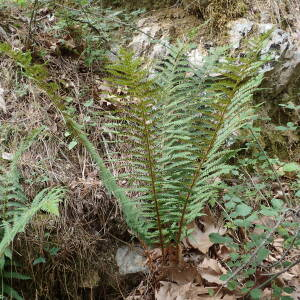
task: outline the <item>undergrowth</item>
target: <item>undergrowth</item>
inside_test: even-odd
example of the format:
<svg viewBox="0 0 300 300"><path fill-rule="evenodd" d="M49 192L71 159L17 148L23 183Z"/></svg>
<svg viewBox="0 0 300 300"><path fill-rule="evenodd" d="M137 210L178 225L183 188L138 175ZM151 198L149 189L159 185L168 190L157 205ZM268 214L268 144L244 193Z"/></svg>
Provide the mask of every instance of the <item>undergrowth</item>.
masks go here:
<svg viewBox="0 0 300 300"><path fill-rule="evenodd" d="M36 138L41 132L41 128L28 135L19 146L11 161L6 168L2 165L0 167L0 173L1 225L0 260L1 294L16 299L23 299L16 290L11 287L8 283L12 278L17 279L31 279L28 276L11 271L15 262L12 259L12 252L10 246L13 242L17 234L24 231L26 227L36 213L42 210L57 216L59 213L58 208L59 202L63 199L65 190L60 187L44 189L37 194L32 201L28 199L20 182L20 174L18 168L18 163L22 155L31 145Z"/></svg>
<svg viewBox="0 0 300 300"><path fill-rule="evenodd" d="M74 138L69 144L70 152L80 141L90 154L100 172L101 179L107 190L118 199L126 220L133 233L144 243L151 247L160 246L165 264L172 262L170 253L176 249L176 263L182 263L181 241L190 234L189 225L202 214L205 205L222 207L227 228L231 230L229 236L211 235L214 244L224 245L238 252L231 255L227 265L229 272L223 278L229 290L237 290L244 295L251 294L252 298L260 299L263 287L256 279L261 271L270 272L274 269L266 263L276 236L282 237L287 252L299 246L299 223L293 219L299 211L284 207L299 200L299 177L293 188L292 203L285 199L272 198L272 194L265 191L269 183L262 180L249 185L253 177L248 173L262 168L266 179L272 182L278 179L271 166L279 161L269 160L261 147L252 158L238 161L240 169L232 165L237 159L237 150L229 149L228 142L235 132L252 123L254 113L251 100L263 80L262 65L269 59L260 55L263 39L251 45L245 57L235 58L225 49L214 52L207 58L201 70L195 70L188 62L186 53L191 49L189 45L179 43L169 49L169 56L156 67L156 76L144 69L142 60L136 59L132 53L121 49L117 62L107 66L112 88L118 91L106 100L118 110L109 113L110 124L105 124L106 134L115 137L117 145L126 145L127 153L107 153L112 159L105 161L85 133L86 128L77 121L70 98L62 97L60 85L49 81L49 74L44 66L34 63L29 52L16 51L7 44L1 44L1 51L13 59L25 75L30 79L46 94L63 117L68 135ZM98 46L105 47L101 38L95 42L91 34L86 40L90 48L86 51L89 66L107 53L103 51L91 54ZM76 28L75 21L84 24L83 32L89 32L96 20L82 19L59 25L62 30ZM254 227L261 230L259 234L253 234L253 223L264 217L273 217L276 222L273 229L259 224ZM278 286L274 276L272 286L277 296L287 297L283 293L292 291ZM278 162L286 172L299 172L297 165L290 165ZM232 186L227 180L235 176L243 176L243 183ZM294 262L282 262L287 255L282 255L277 266L289 269ZM119 167L130 171L118 177L113 176L112 171ZM49 259L56 250L52 246L43 249ZM42 264L45 257L36 257L35 264ZM79 17L72 12L70 19ZM220 202L220 191L225 191ZM111 31L112 27L102 28L103 30ZM19 179L15 172L12 178ZM295 238L291 238L290 233L295 233ZM290 218L289 222L282 222L286 218ZM92 105L90 100L85 106Z"/></svg>

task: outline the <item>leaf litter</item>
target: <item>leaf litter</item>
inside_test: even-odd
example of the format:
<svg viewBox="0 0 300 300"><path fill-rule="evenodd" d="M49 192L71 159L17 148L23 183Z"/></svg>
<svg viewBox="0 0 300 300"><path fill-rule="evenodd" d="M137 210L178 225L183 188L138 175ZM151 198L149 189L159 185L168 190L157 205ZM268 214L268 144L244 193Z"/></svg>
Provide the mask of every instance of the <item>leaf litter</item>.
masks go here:
<svg viewBox="0 0 300 300"><path fill-rule="evenodd" d="M148 252L152 264L157 265L156 270L163 270L163 275L158 277L158 281L156 285L155 296L155 300L190 300L223 299L228 300L243 299L239 289L231 291L227 288L226 282L220 279L220 276L226 274L228 270L226 263L233 250L224 245L217 245L210 241L209 235L213 233L217 233L221 235L230 234L223 225L218 225L216 220L210 213L206 211L207 215L202 217L190 224L190 228L194 228L194 232L183 241L183 254L184 258L181 265L166 266L162 268L158 266L161 262L161 253L158 249L154 249ZM276 283L282 287L291 286L295 288L292 294L282 293L282 296L289 296L295 299L300 299L300 266L298 264L278 277ZM277 237L270 245L272 249L269 256L265 260L266 265L271 265L278 261L282 256L284 252L284 239ZM260 225L267 227L272 227L275 222L273 217L266 217L255 221L255 225ZM260 299L276 299L269 284L261 292ZM256 281L255 285L258 286L269 278L262 270L258 270L255 274ZM295 253L289 253L289 257L293 255L299 256L299 252ZM214 255L212 255L212 248L215 248ZM134 299L144 299L143 296ZM275 271L277 269L270 269Z"/></svg>

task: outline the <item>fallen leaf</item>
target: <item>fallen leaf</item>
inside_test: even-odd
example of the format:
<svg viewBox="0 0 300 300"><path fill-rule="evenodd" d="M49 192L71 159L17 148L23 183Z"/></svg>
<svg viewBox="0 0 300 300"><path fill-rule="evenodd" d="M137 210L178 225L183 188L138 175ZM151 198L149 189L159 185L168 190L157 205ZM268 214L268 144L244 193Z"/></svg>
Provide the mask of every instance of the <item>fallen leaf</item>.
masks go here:
<svg viewBox="0 0 300 300"><path fill-rule="evenodd" d="M235 300L236 297L229 295L222 296L222 295L216 297L210 296L208 292L209 288L204 287L195 285L196 284L189 283L182 285L170 282L161 281L161 286L159 290L155 291L155 299L158 300L213 300L211 299L218 300Z"/></svg>
<svg viewBox="0 0 300 300"><path fill-rule="evenodd" d="M168 279L169 280L176 283L181 284L186 284L192 282L201 283L201 277L200 277L196 268L190 265L186 265L185 267L181 267L177 266L173 267L167 267L164 269Z"/></svg>
<svg viewBox="0 0 300 300"><path fill-rule="evenodd" d="M187 292L190 288L192 284L190 283L183 285L179 285L174 283L168 282L161 282L162 285L158 291L155 291L155 299L158 300L186 300L186 294Z"/></svg>
<svg viewBox="0 0 300 300"><path fill-rule="evenodd" d="M213 244L214 243L210 241L209 235L212 233L220 233L218 234L223 235L226 233L226 229L222 227L221 228L216 226L215 223L210 223L203 222L201 223L204 225L204 229L205 230L201 231L194 221L193 224L194 231L183 241L186 246L190 246L197 249L201 251L202 253L207 254L209 249Z"/></svg>
<svg viewBox="0 0 300 300"><path fill-rule="evenodd" d="M295 290L290 296L294 299L295 299L299 300L300 298L300 285L298 286L297 286Z"/></svg>
<svg viewBox="0 0 300 300"><path fill-rule="evenodd" d="M230 259L230 255L229 254L233 251L225 245L220 245L220 247L217 253L217 257L218 257L223 261L228 261L226 260Z"/></svg>
<svg viewBox="0 0 300 300"><path fill-rule="evenodd" d="M225 283L223 282L225 281L220 280L220 276L226 273L226 269L222 267L220 263L216 260L215 259L205 258L202 263L198 265L198 270L201 275L201 277L210 283L221 284Z"/></svg>

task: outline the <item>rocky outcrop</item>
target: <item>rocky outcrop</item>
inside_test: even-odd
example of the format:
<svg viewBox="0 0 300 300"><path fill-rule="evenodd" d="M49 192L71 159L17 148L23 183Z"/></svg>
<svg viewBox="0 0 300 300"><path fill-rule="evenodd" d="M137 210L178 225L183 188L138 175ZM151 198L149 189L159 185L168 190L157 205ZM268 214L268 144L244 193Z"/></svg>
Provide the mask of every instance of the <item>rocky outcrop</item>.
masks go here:
<svg viewBox="0 0 300 300"><path fill-rule="evenodd" d="M178 38L182 37L187 34L187 32L201 23L195 16L192 16L182 9L178 8L173 8L171 9L167 9L156 12L149 16L141 19L136 23L139 30L138 34L133 37L133 39L129 45L135 52L137 56L143 56L152 59L162 59L168 54L168 46ZM195 53L193 56L195 61L199 62L199 58L195 58Z"/></svg>
<svg viewBox="0 0 300 300"><path fill-rule="evenodd" d="M262 52L264 54L271 55L275 62L266 66L268 68L267 79L265 82L266 87L270 88L270 91L274 97L286 89L288 89L290 84L293 84L299 80L300 76L300 36L294 35L278 28L274 24L268 23L255 23L245 19L239 19L228 24L229 32L229 40L235 49L242 49L242 43L244 39L251 36L265 33L271 30L273 30L270 36L270 39Z"/></svg>
<svg viewBox="0 0 300 300"><path fill-rule="evenodd" d="M243 43L246 39L256 35L262 34L273 29L270 40L263 50L264 54L271 55L274 59L273 63L266 66L268 72L265 86L269 88L269 94L275 96L281 93L291 85L294 85L300 79L300 26L293 34L278 28L274 24L268 23L260 23L252 21L246 18L241 18L227 23L228 42L232 47L238 51L243 51ZM200 20L195 17L188 14L184 10L177 8L161 10L139 20L137 24L139 32L133 39L129 46L136 52L137 56L143 56L151 60L164 58L168 52L168 46L178 38L185 36L194 27L200 24ZM200 68L202 64L203 58L207 53L206 48L209 48L203 41L207 38L199 39L198 47L190 52L188 55L190 62L195 66Z"/></svg>

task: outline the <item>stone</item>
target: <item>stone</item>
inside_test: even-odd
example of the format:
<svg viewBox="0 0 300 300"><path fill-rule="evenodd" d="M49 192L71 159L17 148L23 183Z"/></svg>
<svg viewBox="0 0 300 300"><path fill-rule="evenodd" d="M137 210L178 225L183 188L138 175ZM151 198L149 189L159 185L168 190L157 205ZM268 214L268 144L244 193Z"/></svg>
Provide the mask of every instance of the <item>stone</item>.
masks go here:
<svg viewBox="0 0 300 300"><path fill-rule="evenodd" d="M193 50L188 54L188 59L190 64L194 67L197 68L201 68L203 65L203 57L205 56L204 52L203 54L199 48L197 48Z"/></svg>
<svg viewBox="0 0 300 300"><path fill-rule="evenodd" d="M273 62L265 65L263 70L268 73L264 82L264 86L270 88L268 93L275 97L294 82L297 82L300 76L300 51L299 40L297 46L297 41L298 35L295 33L293 37L290 33L278 28L272 23L255 23L244 18L242 18L229 23L228 26L229 42L233 45L234 49L240 49L242 40L252 31L254 35L265 33L273 29L273 31L270 36L270 39L262 51L262 54L271 55L273 59Z"/></svg>
<svg viewBox="0 0 300 300"><path fill-rule="evenodd" d="M152 24L152 26L143 27L142 29L143 33L140 33L134 37L132 41L129 45L134 51L135 52L137 56L141 56L147 53L151 45L153 39L158 39L160 34L161 30L160 26L157 24ZM151 57L151 53L149 53Z"/></svg>
<svg viewBox="0 0 300 300"><path fill-rule="evenodd" d="M186 13L186 11L180 8L170 8L157 11L146 17L143 17L137 21L138 33L133 38L128 46L133 50L138 57L142 56L153 60L160 60L165 58L168 54L168 48L170 44L170 39L173 43L178 38L184 37L188 31L200 25L201 21L196 16L192 16Z"/></svg>
<svg viewBox="0 0 300 300"><path fill-rule="evenodd" d="M241 40L247 36L252 29L254 24L254 23L244 18L239 19L231 22L227 25L229 29L229 41L231 45L232 45L234 49L238 49L240 46Z"/></svg>
<svg viewBox="0 0 300 300"><path fill-rule="evenodd" d="M117 251L115 259L119 268L119 272L121 275L125 275L139 273L144 272L142 273L147 273L148 269L146 265L145 267L146 257L141 254L143 250L141 248L135 247L121 246L123 247L118 248Z"/></svg>

